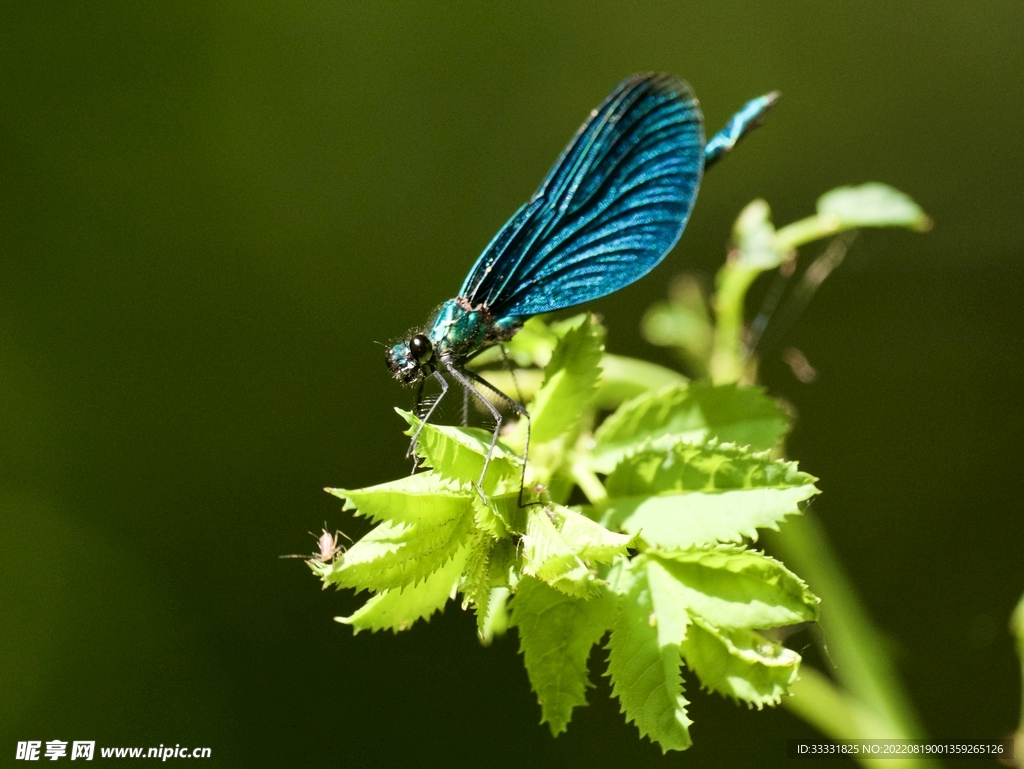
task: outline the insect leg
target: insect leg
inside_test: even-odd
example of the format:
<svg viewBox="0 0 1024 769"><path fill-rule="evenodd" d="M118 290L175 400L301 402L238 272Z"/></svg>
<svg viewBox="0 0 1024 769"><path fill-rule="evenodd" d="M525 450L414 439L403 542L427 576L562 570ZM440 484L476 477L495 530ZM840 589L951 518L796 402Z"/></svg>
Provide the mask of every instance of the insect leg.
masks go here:
<svg viewBox="0 0 1024 769"><path fill-rule="evenodd" d="M464 371L467 377L486 388L493 393L513 410L526 424L526 430L520 490L518 500L519 508L540 503L537 501L523 504L523 491L525 484L525 476L528 459L531 427L530 415L522 404L501 391L474 372L468 370ZM494 441L497 441L496 432ZM516 383L517 393L518 395L518 387ZM513 374L513 383L515 379Z"/></svg>
<svg viewBox="0 0 1024 769"><path fill-rule="evenodd" d="M424 425L428 423L433 413L436 409L441 401L448 391L449 387L448 383L436 368L430 375L438 381L441 387L441 392L436 399L430 406L425 415L421 418L420 423L411 439L410 443L406 456L412 456L414 461L412 473L414 474L419 466L419 457L415 452L418 442L419 437ZM418 404L422 395L422 384L417 397Z"/></svg>
<svg viewBox="0 0 1024 769"><path fill-rule="evenodd" d="M516 405L520 407L520 417L526 421L526 430L520 491L518 501L519 508L542 503L538 500L523 505L523 494L530 442L531 426L531 417L521 405L524 401L515 373L515 369L509 358L507 350L503 344L499 348L516 391L517 401Z"/></svg>
<svg viewBox="0 0 1024 769"><path fill-rule="evenodd" d="M488 409L495 421L495 425L492 435L492 439L487 452L480 478L477 485L479 494L486 502L486 496L483 490L483 484L498 438L503 421L500 411L473 385L473 381L487 383L468 370L461 371L448 361L442 359L443 364L451 375L469 392L476 396L479 401ZM496 391L503 399L510 400L502 393ZM489 389L495 389L488 385Z"/></svg>
<svg viewBox="0 0 1024 769"><path fill-rule="evenodd" d="M416 397L413 412L418 418L422 418L422 413L424 401L423 397L425 382L425 380L420 380L417 387Z"/></svg>
<svg viewBox="0 0 1024 769"><path fill-rule="evenodd" d="M421 380L418 384L413 412L422 422L424 402L423 395L424 392L425 380ZM412 475L418 470L419 458L413 451L416 444L413 437L407 450L406 458L413 457L413 464Z"/></svg>
<svg viewBox="0 0 1024 769"><path fill-rule="evenodd" d="M523 403L524 399L515 373L515 369L509 357L508 352L504 344L498 346L502 356L503 361L507 369L516 392L517 405Z"/></svg>

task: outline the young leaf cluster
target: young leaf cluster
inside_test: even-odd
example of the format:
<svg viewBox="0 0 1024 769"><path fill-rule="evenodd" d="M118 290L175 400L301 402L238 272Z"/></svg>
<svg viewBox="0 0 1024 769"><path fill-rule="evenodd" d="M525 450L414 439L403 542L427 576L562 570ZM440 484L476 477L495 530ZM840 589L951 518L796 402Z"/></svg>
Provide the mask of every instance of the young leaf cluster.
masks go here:
<svg viewBox="0 0 1024 769"><path fill-rule="evenodd" d="M356 631L403 630L437 612L452 598L475 612L479 637L486 643L515 625L529 678L541 706L542 720L556 736L567 728L574 708L586 704L591 649L606 638L607 673L626 719L665 751L686 749L692 742L683 681L683 668L705 688L758 708L778 703L798 674L799 655L766 637L764 630L815 620L818 600L800 579L779 562L752 547L760 528L775 528L816 493L815 479L773 453L789 425L778 405L757 388L690 383L649 363L604 354L604 329L588 315L549 325L532 319L512 341L509 354L525 370L519 375L530 397L529 465L525 468L524 506L519 506L527 428L525 420L502 434L478 489L490 442L489 431L420 423L413 414L399 411L412 433L420 429L417 449L424 472L370 488L327 490L346 501L344 506L377 526L333 562L310 561L325 584L371 591L369 601L349 617L338 618ZM502 372L482 370L481 375L497 383Z"/></svg>

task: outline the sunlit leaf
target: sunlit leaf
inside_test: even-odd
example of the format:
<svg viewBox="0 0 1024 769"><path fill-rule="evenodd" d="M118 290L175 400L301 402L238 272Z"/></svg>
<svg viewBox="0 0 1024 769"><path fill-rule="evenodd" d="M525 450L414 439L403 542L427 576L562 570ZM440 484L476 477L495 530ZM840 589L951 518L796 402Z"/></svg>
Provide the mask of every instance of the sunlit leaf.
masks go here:
<svg viewBox="0 0 1024 769"><path fill-rule="evenodd" d="M419 619L424 618L428 619L434 612L440 610L453 594L466 560L468 549L463 546L447 564L417 585L380 593L370 598L367 603L350 616L335 618L338 622L351 625L355 633L364 630L374 631L387 629L397 632L406 629Z"/></svg>
<svg viewBox="0 0 1024 769"><path fill-rule="evenodd" d="M687 715L686 706L690 703L682 696L681 657L679 643L667 642L663 646L659 640L657 621L646 574L640 570L629 592L621 598L608 643L609 655L608 674L611 678L613 694L619 699L628 722L635 722L642 737L647 736L661 747L662 751L687 749L692 743L688 728L692 722Z"/></svg>
<svg viewBox="0 0 1024 769"><path fill-rule="evenodd" d="M758 707L778 704L790 685L796 680L801 659L799 654L748 629L721 630L716 628L698 618L690 628L687 639L682 643L682 650L687 666L696 673L705 687Z"/></svg>
<svg viewBox="0 0 1024 769"><path fill-rule="evenodd" d="M484 532L478 531L469 540L469 554L467 558L460 589L464 595L463 609L472 604L477 614L478 632L482 632L489 607L492 582L490 572L490 557L496 541Z"/></svg>
<svg viewBox="0 0 1024 769"><path fill-rule="evenodd" d="M650 563L656 564L675 582L678 595L690 613L698 615L719 628L769 628L817 620L818 599L809 590L806 584L779 562L761 553L736 546L721 545L712 548L681 551L651 551L647 556Z"/></svg>
<svg viewBox="0 0 1024 769"><path fill-rule="evenodd" d="M592 595L598 587L596 575L573 547L563 537L547 509L538 508L530 511L527 522L527 530L523 537L523 571L570 595L583 597Z"/></svg>
<svg viewBox="0 0 1024 769"><path fill-rule="evenodd" d="M610 627L615 614L616 602L612 595L603 591L588 600L569 596L536 579L526 578L521 581L511 604L511 623L518 628L520 643L531 685L542 707L542 722L548 723L552 733L556 736L567 728L574 707L586 705L586 689L593 686L588 679L587 662L591 648Z"/></svg>
<svg viewBox="0 0 1024 769"><path fill-rule="evenodd" d="M845 186L834 189L819 198L817 208L819 215L834 216L841 222L841 228L873 226L877 227L892 226L903 226L922 231L929 229L932 223L923 211L909 196L890 186L875 181L856 186Z"/></svg>
<svg viewBox="0 0 1024 769"><path fill-rule="evenodd" d="M540 579L570 595L583 596L591 595L599 585L591 563L610 563L616 556L625 554L634 537L612 532L582 515L559 505L532 508L528 516L526 533L523 537L524 572Z"/></svg>
<svg viewBox="0 0 1024 769"><path fill-rule="evenodd" d="M375 522L389 521L395 523L415 523L425 519L444 519L448 514L461 514L472 495L457 484L434 473L427 472L403 477L387 483L365 488L350 490L338 488L325 489L331 494L345 500L342 510L354 510L357 515L366 517Z"/></svg>
<svg viewBox="0 0 1024 769"><path fill-rule="evenodd" d="M641 447L649 449L666 449L677 442L702 443L712 438L759 450L773 449L788 429L788 421L776 402L765 395L762 388L693 383L688 386L670 386L656 392L644 394L625 403L596 430L591 465L598 472L611 472L620 459Z"/></svg>
<svg viewBox="0 0 1024 769"><path fill-rule="evenodd" d="M492 439L492 434L482 429L437 425L425 423L419 434L416 451L426 464L434 469L435 474L460 483L473 484L479 480ZM514 452L508 450L499 442L493 448L486 478L484 482L485 491L489 493L497 487L499 480L519 478L521 461ZM422 423L416 416L409 412L396 409L400 416L408 422L411 428L405 433L411 437Z"/></svg>
<svg viewBox="0 0 1024 769"><path fill-rule="evenodd" d="M492 587L485 616L482 621L478 621L478 638L483 646L489 646L494 638L501 637L506 631L510 621L507 604L510 594L508 587Z"/></svg>
<svg viewBox="0 0 1024 769"><path fill-rule="evenodd" d="M586 317L578 326L569 329L560 340L545 370L545 380L530 408L531 418L531 442L543 443L554 439L578 425L580 417L595 392L600 373L600 363L603 350L604 330Z"/></svg>
<svg viewBox="0 0 1024 769"><path fill-rule="evenodd" d="M349 548L341 557L320 567L318 572L326 582L340 587L367 588L377 591L394 589L422 580L445 565L456 553L473 528L472 506L469 498L461 498L462 507L453 508L446 504L439 504L430 515L423 515L417 523L381 523Z"/></svg>
<svg viewBox="0 0 1024 769"><path fill-rule="evenodd" d="M798 470L795 462L772 460L767 452L754 452L727 444L696 445L679 443L667 450L653 449L638 452L621 461L605 483L610 502L601 523L611 528L641 535L647 543L668 548L684 548L707 543L740 541L745 538L757 539L757 528L767 527L775 529L785 516L799 512L798 504L816 494L815 478Z"/></svg>

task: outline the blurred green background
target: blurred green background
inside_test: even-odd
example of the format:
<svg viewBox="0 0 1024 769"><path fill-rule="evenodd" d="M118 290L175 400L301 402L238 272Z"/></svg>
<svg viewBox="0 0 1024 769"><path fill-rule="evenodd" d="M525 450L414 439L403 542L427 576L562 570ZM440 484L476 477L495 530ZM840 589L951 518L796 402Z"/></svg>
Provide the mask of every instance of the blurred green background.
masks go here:
<svg viewBox="0 0 1024 769"><path fill-rule="evenodd" d="M528 197L579 124L620 79L637 70L668 69L693 83L712 131L749 97L778 88L784 97L769 123L708 177L682 243L648 278L592 306L609 323L609 350L668 362L638 335L641 314L684 269L709 278L722 260L733 217L753 197L767 198L780 225L810 213L819 194L837 185L878 179L909 193L937 222L933 232L867 231L786 337L819 371L816 383L802 385L776 357L763 362L764 380L800 412L789 451L825 490L814 506L893 651L932 737L1003 737L1017 723L1020 685L1006 622L1024 586L1022 514L1024 215L1024 4L997 0L748 2L519 3L3 3L0 14L0 763L12 759L16 740L96 740L100 745L210 745L215 766L440 766L785 765L785 739L815 734L784 710L751 712L688 685L695 747L666 758L623 720L603 678L565 735L554 741L542 726L512 635L483 650L475 639L473 618L456 607L400 636L358 635L331 620L362 602L348 593L322 592L302 562L277 555L311 551L320 526L362 532L321 487L370 485L408 472L396 404L408 408L413 396L388 377L379 342L401 335L456 291L473 260L502 223Z"/></svg>

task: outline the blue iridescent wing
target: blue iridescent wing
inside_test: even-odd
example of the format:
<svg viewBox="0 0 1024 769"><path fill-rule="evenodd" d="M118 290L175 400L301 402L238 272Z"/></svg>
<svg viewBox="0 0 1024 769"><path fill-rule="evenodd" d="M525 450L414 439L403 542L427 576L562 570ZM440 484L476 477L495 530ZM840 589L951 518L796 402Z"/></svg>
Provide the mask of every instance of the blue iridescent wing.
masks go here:
<svg viewBox="0 0 1024 769"><path fill-rule="evenodd" d="M726 125L708 141L705 147L705 158L704 167L705 171L735 147L738 141L755 128L761 125L769 110L773 107L780 97L780 93L776 91L748 101L729 121Z"/></svg>
<svg viewBox="0 0 1024 769"><path fill-rule="evenodd" d="M568 307L612 293L642 277L656 266L677 241L689 217L702 176L704 149L703 123L698 103L688 84L665 74L642 74L625 79L589 117L549 173L531 200L502 228L475 264L459 292L473 305L487 304L496 319L528 316Z"/></svg>

